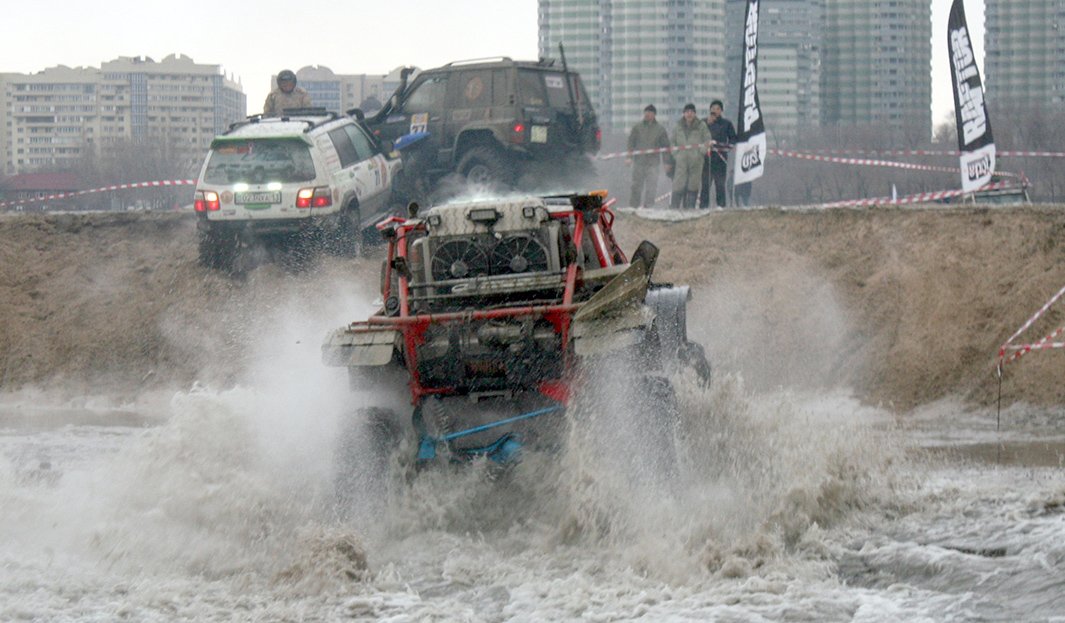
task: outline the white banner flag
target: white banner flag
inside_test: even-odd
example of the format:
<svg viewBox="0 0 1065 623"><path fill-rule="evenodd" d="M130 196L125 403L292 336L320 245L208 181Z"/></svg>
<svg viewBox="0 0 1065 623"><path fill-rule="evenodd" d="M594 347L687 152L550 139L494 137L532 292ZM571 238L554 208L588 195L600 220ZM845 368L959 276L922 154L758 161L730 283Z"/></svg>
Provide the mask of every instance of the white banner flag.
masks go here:
<svg viewBox="0 0 1065 623"><path fill-rule="evenodd" d="M764 175L764 163L767 147L763 118L757 91L758 18L759 0L748 0L745 16L744 43L744 64L742 70L738 126L735 162L734 184L740 184L754 180Z"/></svg>
<svg viewBox="0 0 1065 623"><path fill-rule="evenodd" d="M972 192L990 183L996 166L996 150L992 135L991 126L984 99L984 93L966 22L963 0L954 0L948 20L948 42L955 106L957 132L959 144L962 190Z"/></svg>

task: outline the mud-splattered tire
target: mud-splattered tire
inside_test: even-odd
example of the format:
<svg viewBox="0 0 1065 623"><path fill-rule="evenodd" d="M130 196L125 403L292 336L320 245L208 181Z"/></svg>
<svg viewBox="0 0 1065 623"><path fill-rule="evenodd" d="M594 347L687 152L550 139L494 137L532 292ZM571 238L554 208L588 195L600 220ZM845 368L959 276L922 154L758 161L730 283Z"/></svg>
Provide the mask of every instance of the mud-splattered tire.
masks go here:
<svg viewBox="0 0 1065 623"><path fill-rule="evenodd" d="M339 257L357 257L360 252L363 240L360 213L356 204L352 203L336 215L336 221L333 226L324 237L325 250L332 255Z"/></svg>
<svg viewBox="0 0 1065 623"><path fill-rule="evenodd" d="M466 179L469 183L488 186L501 186L508 187L513 185L515 176L514 168L508 155L500 148L484 145L480 145L471 148L464 154L459 162L457 169Z"/></svg>
<svg viewBox="0 0 1065 623"><path fill-rule="evenodd" d="M348 415L341 425L337 436L334 457L333 480L336 503L341 516L350 516L361 510L369 509L387 499L389 477L390 459L401 438L401 430L392 411L384 408L372 407L360 409Z"/></svg>
<svg viewBox="0 0 1065 623"><path fill-rule="evenodd" d="M655 475L662 478L670 478L675 475L677 466L676 431L680 417L678 404L673 386L666 377L648 375L640 378L633 386L634 393L632 397L640 412L645 413L640 432L647 449L646 456L651 457Z"/></svg>
<svg viewBox="0 0 1065 623"><path fill-rule="evenodd" d="M681 370L691 370L694 374L696 379L703 388L709 388L712 378L712 368L702 345L692 341L685 341L678 350L676 354L677 364Z"/></svg>

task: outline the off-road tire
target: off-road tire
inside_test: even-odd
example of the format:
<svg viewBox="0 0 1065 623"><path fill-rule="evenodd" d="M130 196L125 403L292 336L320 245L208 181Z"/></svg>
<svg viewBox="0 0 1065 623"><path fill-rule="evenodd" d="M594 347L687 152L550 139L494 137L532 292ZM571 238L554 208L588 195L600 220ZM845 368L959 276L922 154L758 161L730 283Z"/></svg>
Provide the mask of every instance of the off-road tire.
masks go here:
<svg viewBox="0 0 1065 623"><path fill-rule="evenodd" d="M676 433L680 418L679 408L674 389L670 381L665 377L654 375L647 375L639 378L633 386L635 392L634 397L645 417L641 433L650 455L654 457L655 475L661 478L672 478L676 473L677 466Z"/></svg>
<svg viewBox="0 0 1065 623"><path fill-rule="evenodd" d="M360 212L354 201L336 215L336 221L333 227L324 232L323 241L326 252L337 257L358 257L363 241Z"/></svg>
<svg viewBox="0 0 1065 623"><path fill-rule="evenodd" d="M500 148L487 145L477 145L466 151L458 163L457 171L464 176L469 183L490 186L499 186L508 187L513 185L515 177L514 167L508 154Z"/></svg>
<svg viewBox="0 0 1065 623"><path fill-rule="evenodd" d="M699 384L704 388L708 388L711 384L712 378L712 368L710 363L701 344L688 340L678 350L676 354L677 365L682 370L691 370Z"/></svg>
<svg viewBox="0 0 1065 623"><path fill-rule="evenodd" d="M402 433L391 410L378 407L359 408L355 413L347 414L338 431L334 456L333 479L335 498L339 513L343 516L349 516L360 508L364 509L381 502L387 498L391 455L399 445Z"/></svg>

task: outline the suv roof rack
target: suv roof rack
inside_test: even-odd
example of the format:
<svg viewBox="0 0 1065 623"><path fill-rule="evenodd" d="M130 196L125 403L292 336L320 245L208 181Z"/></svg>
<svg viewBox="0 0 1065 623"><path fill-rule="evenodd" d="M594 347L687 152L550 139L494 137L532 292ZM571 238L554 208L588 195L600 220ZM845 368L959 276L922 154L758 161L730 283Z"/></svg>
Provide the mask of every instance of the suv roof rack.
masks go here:
<svg viewBox="0 0 1065 623"><path fill-rule="evenodd" d="M306 108L287 108L282 111L281 121L299 121L307 124L309 126L303 130L305 134L320 126L336 120L340 118L336 112L328 111L321 107L308 107ZM295 116L324 116L325 118L321 120L301 119L291 119Z"/></svg>
<svg viewBox="0 0 1065 623"><path fill-rule="evenodd" d="M229 124L228 129L222 135L228 134L241 127L251 124L259 123L262 118L262 113L258 114L250 115L243 120L237 121Z"/></svg>
<svg viewBox="0 0 1065 623"><path fill-rule="evenodd" d="M451 67L459 65L478 63L492 61L513 62L513 58L506 56L498 56L494 57L486 57L455 61L447 63L442 67Z"/></svg>
<svg viewBox="0 0 1065 623"><path fill-rule="evenodd" d="M282 117L264 117L261 113L249 116L244 120L231 123L222 135L227 135L238 129L250 124L258 124L265 120L274 119L281 121L295 121L304 123L308 125L304 132L308 132L324 124L340 118L338 114L321 107L312 107L308 108L292 108L284 109ZM290 119L294 116L322 116L327 118L320 121L308 119Z"/></svg>
<svg viewBox="0 0 1065 623"><path fill-rule="evenodd" d="M282 110L282 117L301 116L317 116L336 115L336 113L330 112L323 107L299 107L295 108L286 108Z"/></svg>

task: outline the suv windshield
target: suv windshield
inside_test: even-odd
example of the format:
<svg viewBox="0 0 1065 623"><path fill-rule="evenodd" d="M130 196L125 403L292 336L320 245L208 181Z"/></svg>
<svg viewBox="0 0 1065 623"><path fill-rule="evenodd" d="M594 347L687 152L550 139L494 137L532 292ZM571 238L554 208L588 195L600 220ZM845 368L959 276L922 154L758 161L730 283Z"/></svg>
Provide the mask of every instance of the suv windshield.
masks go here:
<svg viewBox="0 0 1065 623"><path fill-rule="evenodd" d="M222 184L239 183L262 184L272 182L286 183L312 181L316 175L308 144L296 139L234 140L230 139L214 142L204 177L205 182Z"/></svg>

